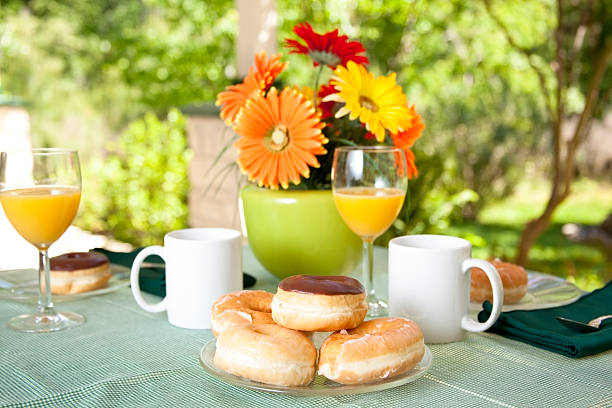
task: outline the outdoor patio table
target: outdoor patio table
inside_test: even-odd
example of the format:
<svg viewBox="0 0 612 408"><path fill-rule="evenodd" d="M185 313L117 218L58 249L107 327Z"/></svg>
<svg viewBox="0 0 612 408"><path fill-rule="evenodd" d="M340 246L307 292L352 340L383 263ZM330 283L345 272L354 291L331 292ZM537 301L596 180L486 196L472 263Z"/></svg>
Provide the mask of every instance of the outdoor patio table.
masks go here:
<svg viewBox="0 0 612 408"><path fill-rule="evenodd" d="M33 306L5 300L0 301L0 405L37 407L154 406L190 407L194 406L305 407L344 406L399 407L459 406L472 407L608 407L612 406L612 351L580 359L572 359L491 334L468 334L464 341L443 345L430 345L434 358L433 365L425 376L413 382L388 390L364 394L323 397L296 397L249 390L230 385L204 371L198 360L199 352L203 345L213 337L210 330L190 330L173 327L167 321L165 313L151 314L140 309L133 300L130 289L126 287L106 295L91 297L59 306L86 315L87 323L71 330L46 334L23 334L9 330L5 324L11 316L30 311ZM274 290L278 280L264 270L245 246L244 253L244 270L258 278L257 289ZM376 260L380 270L386 271L386 249L377 248ZM382 295L386 293L386 276L382 273L375 282Z"/></svg>

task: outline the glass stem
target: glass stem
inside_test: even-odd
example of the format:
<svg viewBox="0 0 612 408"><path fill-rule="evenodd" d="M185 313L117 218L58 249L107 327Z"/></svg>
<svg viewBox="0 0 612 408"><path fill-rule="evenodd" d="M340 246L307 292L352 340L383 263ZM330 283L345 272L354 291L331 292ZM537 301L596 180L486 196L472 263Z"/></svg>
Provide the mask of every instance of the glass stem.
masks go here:
<svg viewBox="0 0 612 408"><path fill-rule="evenodd" d="M373 267L373 242L363 240L363 244L362 279L365 286L366 293L370 296L374 295Z"/></svg>
<svg viewBox="0 0 612 408"><path fill-rule="evenodd" d="M45 314L52 314L54 313L51 295L50 272L50 263L47 249L39 249L39 297L38 304L39 312Z"/></svg>

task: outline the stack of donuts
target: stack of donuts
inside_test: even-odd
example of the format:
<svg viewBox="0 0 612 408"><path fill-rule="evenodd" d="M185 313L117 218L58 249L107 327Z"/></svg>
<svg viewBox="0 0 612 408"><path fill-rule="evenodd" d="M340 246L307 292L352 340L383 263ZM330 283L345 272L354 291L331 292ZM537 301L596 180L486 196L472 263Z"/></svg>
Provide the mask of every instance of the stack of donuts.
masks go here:
<svg viewBox="0 0 612 408"><path fill-rule="evenodd" d="M219 368L235 375L265 383L286 386L303 386L311 383L317 371L317 350L312 341L312 332L333 332L323 342L318 353L318 373L336 382L344 384L361 384L387 378L406 372L420 362L424 353L423 336L419 327L412 321L402 318L382 318L364 321L367 311L366 295L363 286L353 278L341 276L320 276L296 275L280 281L276 294L254 290L245 290L224 295L212 305L212 328L217 340L214 364Z"/></svg>

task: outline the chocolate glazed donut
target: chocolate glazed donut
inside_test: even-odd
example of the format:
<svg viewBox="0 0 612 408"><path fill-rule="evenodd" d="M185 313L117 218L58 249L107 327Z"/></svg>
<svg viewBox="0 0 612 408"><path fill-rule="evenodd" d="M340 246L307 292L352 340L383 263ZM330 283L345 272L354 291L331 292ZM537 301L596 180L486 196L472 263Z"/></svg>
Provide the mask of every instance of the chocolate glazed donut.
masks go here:
<svg viewBox="0 0 612 408"><path fill-rule="evenodd" d="M277 292L274 296L272 302L272 318L278 324L295 330L308 331L333 331L357 327L364 319L367 312L366 294L362 285L355 279L344 276L324 276L296 275L285 279L279 283Z"/></svg>
<svg viewBox="0 0 612 408"><path fill-rule="evenodd" d="M51 290L52 294L73 294L80 293L96 289L105 286L112 275L110 268L110 262L106 256L97 252L92 251L88 252L73 252L54 257L50 259L50 268Z"/></svg>

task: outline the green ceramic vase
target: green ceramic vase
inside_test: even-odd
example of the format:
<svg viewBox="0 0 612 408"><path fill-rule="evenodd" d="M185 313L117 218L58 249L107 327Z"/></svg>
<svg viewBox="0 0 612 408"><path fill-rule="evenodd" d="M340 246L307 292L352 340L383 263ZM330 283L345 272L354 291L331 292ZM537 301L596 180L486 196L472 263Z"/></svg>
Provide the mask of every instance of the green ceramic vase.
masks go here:
<svg viewBox="0 0 612 408"><path fill-rule="evenodd" d="M249 186L241 191L240 198L249 245L256 258L269 272L282 279L286 277L299 274L322 275L343 275L352 272L361 262L362 246L361 241L344 223L337 211L330 190L270 190Z"/></svg>

